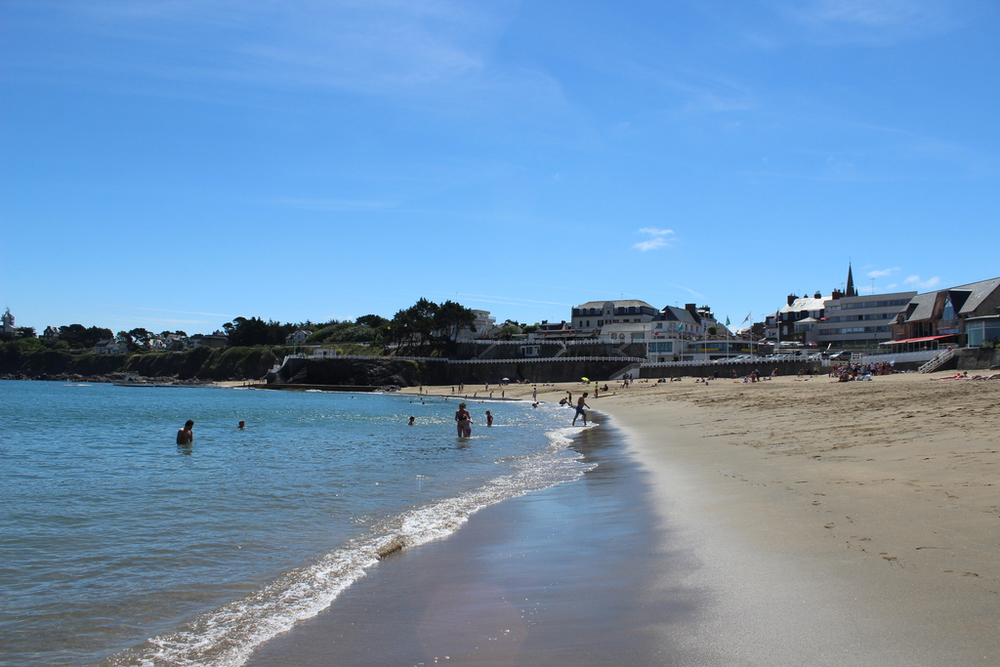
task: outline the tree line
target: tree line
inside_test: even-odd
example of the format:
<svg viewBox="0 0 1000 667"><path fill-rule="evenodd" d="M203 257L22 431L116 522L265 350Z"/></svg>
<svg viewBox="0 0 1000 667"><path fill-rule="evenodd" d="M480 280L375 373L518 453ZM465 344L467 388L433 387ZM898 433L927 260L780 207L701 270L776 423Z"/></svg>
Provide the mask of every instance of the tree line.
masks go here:
<svg viewBox="0 0 1000 667"><path fill-rule="evenodd" d="M393 345L413 347L422 344L434 344L452 340L464 328L473 329L475 316L472 310L450 300L439 304L421 297L412 307L400 310L390 319L372 314L345 321L285 323L254 317L238 317L222 325L229 347L278 346L284 345L288 336L300 330L311 331L306 342L312 344L335 343L355 343L377 348L382 348ZM21 327L9 343L23 347L48 347L63 351L92 349L102 340L113 339L122 344L132 353L149 349L151 340L158 335L164 339L172 335L182 339L188 336L184 331L164 331L157 334L141 327L113 334L111 329L73 324L59 327L58 340L47 343L38 338L33 327Z"/></svg>

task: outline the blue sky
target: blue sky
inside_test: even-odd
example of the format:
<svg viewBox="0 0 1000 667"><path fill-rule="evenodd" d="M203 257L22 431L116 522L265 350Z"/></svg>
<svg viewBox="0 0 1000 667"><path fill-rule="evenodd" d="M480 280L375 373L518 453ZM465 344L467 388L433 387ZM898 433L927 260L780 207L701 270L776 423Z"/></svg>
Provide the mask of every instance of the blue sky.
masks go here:
<svg viewBox="0 0 1000 667"><path fill-rule="evenodd" d="M784 304L785 296L842 288L850 260L861 293L932 289L1000 276L1000 5L987 1L862 0L685 2L370 0L279 3L227 0L74 1L5 0L0 9L0 307L10 307L19 326L80 325L209 333L238 315L292 322L392 315L423 297L489 310L500 320L561 321L577 303L635 297L658 307L695 302L738 324L751 312L755 321Z"/></svg>

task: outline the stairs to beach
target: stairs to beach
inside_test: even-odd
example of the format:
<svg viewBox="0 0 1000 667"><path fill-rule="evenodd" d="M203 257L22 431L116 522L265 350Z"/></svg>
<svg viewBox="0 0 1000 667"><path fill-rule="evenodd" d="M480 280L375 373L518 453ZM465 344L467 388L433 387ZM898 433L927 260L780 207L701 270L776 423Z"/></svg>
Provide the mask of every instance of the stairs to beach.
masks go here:
<svg viewBox="0 0 1000 667"><path fill-rule="evenodd" d="M928 373L936 371L955 356L955 349L949 347L949 348L939 353L934 357L922 365L918 369L920 373Z"/></svg>

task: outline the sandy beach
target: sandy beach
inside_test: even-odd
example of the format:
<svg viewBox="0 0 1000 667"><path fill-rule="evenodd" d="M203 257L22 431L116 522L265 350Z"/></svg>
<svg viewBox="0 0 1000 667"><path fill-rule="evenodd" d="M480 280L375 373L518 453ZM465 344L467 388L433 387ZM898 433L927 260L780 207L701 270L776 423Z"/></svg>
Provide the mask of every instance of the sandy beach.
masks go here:
<svg viewBox="0 0 1000 667"><path fill-rule="evenodd" d="M589 390L588 403L628 433L629 446L653 477L659 517L681 537L699 564L687 584L712 592L714 603L691 640L721 664L999 664L1000 653L1000 380L943 380L951 373L878 375L872 381L839 383L827 377L785 377L754 383L730 380L635 383L593 398L593 383L538 387L538 400L550 401ZM532 386L504 387L506 398L530 398Z"/></svg>
<svg viewBox="0 0 1000 667"><path fill-rule="evenodd" d="M258 664L280 664L298 644L318 660L298 664L336 664L342 648L369 642L342 638L341 648L332 646L331 625L363 597L388 607L399 569L435 570L438 581L424 588L428 596L445 586L474 587L532 598L540 584L523 585L517 564L549 562L537 556L553 528L553 507L561 507L559 528L576 548L563 562L574 577L560 579L562 605L591 612L568 616L553 613L521 626L520 650L498 654L472 650L454 657L454 664L625 664L693 665L1000 665L1000 465L1000 380L934 380L952 373L882 375L868 382L839 383L823 375L807 379L785 377L749 384L732 380L633 383L593 397L594 383L504 386L504 398L550 402L586 391L597 425L585 432L612 431L635 468L607 493L641 487L632 503L597 502L598 512L565 513L565 507L595 503L594 491L582 486L574 500L557 500L569 490L552 490L540 499L520 499L483 512L454 536L384 564L334 605L331 615L314 618L312 634L290 633L262 650ZM607 653L559 651L569 636L600 635L603 627L635 628L634 655L612 642ZM393 612L385 632L420 632L422 620ZM470 618L498 611L495 604L466 607ZM451 386L406 390L452 396ZM499 624L526 620L525 604ZM418 664L417 651L390 664ZM622 536L608 530L617 521L631 528ZM511 523L521 526L520 542L508 534ZM611 570L600 561L605 552L617 559ZM443 654L424 645L425 657ZM442 561L467 565L442 568ZM493 411L502 420L502 403Z"/></svg>

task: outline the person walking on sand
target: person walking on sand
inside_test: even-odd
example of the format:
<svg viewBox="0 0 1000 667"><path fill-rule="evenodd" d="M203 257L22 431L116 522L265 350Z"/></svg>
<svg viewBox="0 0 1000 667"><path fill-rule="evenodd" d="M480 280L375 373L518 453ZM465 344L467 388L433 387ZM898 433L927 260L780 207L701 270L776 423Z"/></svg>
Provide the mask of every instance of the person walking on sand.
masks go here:
<svg viewBox="0 0 1000 667"><path fill-rule="evenodd" d="M457 429L458 437L462 438L471 437L472 425L471 415L467 409L466 403L463 402L459 404L459 409L455 414L455 419L457 423Z"/></svg>
<svg viewBox="0 0 1000 667"><path fill-rule="evenodd" d="M176 441L178 445L187 445L193 443L193 427L194 423L193 420L189 420L185 423L184 427L178 430Z"/></svg>
<svg viewBox="0 0 1000 667"><path fill-rule="evenodd" d="M584 392L579 398L577 403L576 410L572 423L574 426L578 417L582 417L584 426L587 426L586 415L584 409L591 407L584 401L588 395L588 392Z"/></svg>

